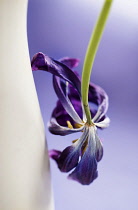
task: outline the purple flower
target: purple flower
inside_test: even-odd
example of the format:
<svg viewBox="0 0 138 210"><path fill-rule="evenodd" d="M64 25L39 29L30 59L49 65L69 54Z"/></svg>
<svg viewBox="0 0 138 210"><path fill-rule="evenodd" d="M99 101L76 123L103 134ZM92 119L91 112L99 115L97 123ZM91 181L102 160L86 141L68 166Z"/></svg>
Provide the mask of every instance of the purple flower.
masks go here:
<svg viewBox="0 0 138 210"><path fill-rule="evenodd" d="M98 176L97 167L97 163L102 159L103 153L103 149L102 144L97 134L97 128L104 128L108 127L110 121L106 114L108 107L108 97L104 90L100 87L96 85L91 83L89 87L89 103L91 108L92 124L88 126L81 99L81 82L77 74L70 70L74 67L77 66L79 61L77 59L65 58L61 59L57 61L47 56L42 53L38 53L33 57L32 64L32 70L42 70L47 71L53 74L53 85L56 93L59 99L55 108L53 112L48 126L51 133L62 136L77 132L83 132L80 138L72 142L72 145L67 147L62 151L53 150L49 152L50 156L55 160L57 164L59 169L63 172L70 172L69 178L77 181L84 185L90 184Z"/></svg>

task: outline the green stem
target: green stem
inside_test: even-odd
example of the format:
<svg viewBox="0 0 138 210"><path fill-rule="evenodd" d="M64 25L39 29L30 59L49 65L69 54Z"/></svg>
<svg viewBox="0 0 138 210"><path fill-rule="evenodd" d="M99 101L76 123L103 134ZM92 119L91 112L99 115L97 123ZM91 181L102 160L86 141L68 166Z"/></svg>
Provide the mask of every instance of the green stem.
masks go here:
<svg viewBox="0 0 138 210"><path fill-rule="evenodd" d="M91 72L94 61L95 56L101 39L105 26L109 13L111 6L113 0L105 0L105 2L102 9L98 19L91 37L88 46L84 62L82 74L82 83L81 88L82 100L84 108L85 113L87 118L87 123L91 125L92 123L89 105L88 102L88 95L90 79Z"/></svg>

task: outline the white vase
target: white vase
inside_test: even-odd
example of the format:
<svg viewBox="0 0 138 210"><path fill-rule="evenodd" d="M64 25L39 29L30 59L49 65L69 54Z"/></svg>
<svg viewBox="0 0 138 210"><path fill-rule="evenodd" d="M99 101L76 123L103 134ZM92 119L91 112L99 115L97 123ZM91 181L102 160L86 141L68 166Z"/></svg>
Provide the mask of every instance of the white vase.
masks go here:
<svg viewBox="0 0 138 210"><path fill-rule="evenodd" d="M51 192L51 187L49 165L49 161L47 153L47 149L45 143L45 133L35 88L30 63L28 48L26 28L27 6L27 0L0 0L0 210L53 210L53 204Z"/></svg>

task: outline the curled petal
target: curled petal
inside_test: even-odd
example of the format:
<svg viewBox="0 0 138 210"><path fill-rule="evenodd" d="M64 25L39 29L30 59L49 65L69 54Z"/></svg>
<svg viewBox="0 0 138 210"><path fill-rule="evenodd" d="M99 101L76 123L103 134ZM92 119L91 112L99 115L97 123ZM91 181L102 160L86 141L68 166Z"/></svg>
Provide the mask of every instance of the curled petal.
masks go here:
<svg viewBox="0 0 138 210"><path fill-rule="evenodd" d="M106 93L101 87L94 84L90 84L89 98L89 102L91 102L97 104L98 108L96 113L93 119L94 122L99 122L103 119L101 118L105 118L105 115L107 111L108 107L108 97Z"/></svg>
<svg viewBox="0 0 138 210"><path fill-rule="evenodd" d="M71 122L71 123L74 128L76 123L77 123L81 124L82 122L81 118L82 120L83 113L81 101L79 96L78 93L75 88L74 89L71 85L64 83L62 83L60 78L53 76L53 85L56 93L59 99L54 110L52 114L52 117L55 118L59 125L67 127L67 121Z"/></svg>
<svg viewBox="0 0 138 210"><path fill-rule="evenodd" d="M110 119L108 117L104 117L106 118L102 121L95 123L94 123L97 127L102 128L107 128L108 127L110 123Z"/></svg>
<svg viewBox="0 0 138 210"><path fill-rule="evenodd" d="M61 83L61 79L55 76L53 76L53 85L59 99L54 110L53 109L52 118L56 118L55 119L60 126L64 126L67 127L67 121L69 121L74 128L77 122L77 124L79 123L80 125L83 124L82 120L82 108L80 98L75 88L74 88L70 85L63 83Z"/></svg>
<svg viewBox="0 0 138 210"><path fill-rule="evenodd" d="M32 69L33 70L43 70L52 73L52 74L57 76L67 81L75 87L80 95L81 95L81 85L80 80L74 72L64 64L51 58L46 55L45 55L42 53L37 53L33 58L31 63Z"/></svg>
<svg viewBox="0 0 138 210"><path fill-rule="evenodd" d="M96 134L95 138L96 142L96 145L95 156L98 163L102 158L103 156L103 147L101 142L98 136Z"/></svg>
<svg viewBox="0 0 138 210"><path fill-rule="evenodd" d="M48 127L50 132L56 135L62 135L62 136L77 132L79 132L83 130L84 126L82 124L82 127L78 128L73 129L75 128L70 128L59 125L55 118L51 118L50 122L48 123Z"/></svg>
<svg viewBox="0 0 138 210"><path fill-rule="evenodd" d="M66 96L65 95L63 91L62 90L60 83L60 79L58 77L54 76L53 79L53 85L56 93L58 97L59 98L62 105L66 111L71 117L75 122L82 123L82 121L79 116L75 110L68 97Z"/></svg>

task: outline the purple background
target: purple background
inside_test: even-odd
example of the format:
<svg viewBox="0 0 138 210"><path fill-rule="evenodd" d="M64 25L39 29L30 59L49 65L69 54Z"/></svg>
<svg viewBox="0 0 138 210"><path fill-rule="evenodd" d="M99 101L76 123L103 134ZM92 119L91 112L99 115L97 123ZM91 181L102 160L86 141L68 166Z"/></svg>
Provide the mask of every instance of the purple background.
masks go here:
<svg viewBox="0 0 138 210"><path fill-rule="evenodd" d="M137 210L138 208L138 122L138 90L137 86L138 80L138 4L136 0L115 0L111 12L95 61L91 80L104 88L108 93L110 100L110 105L108 115L111 119L111 125L109 128L99 132L99 135L103 141L104 145L104 156L102 160L99 164L99 178L93 182L90 186L82 186L76 182L67 179L67 174L62 173L58 170L54 161L51 161L52 179L56 210L81 210L85 209L90 210ZM36 53L40 51L54 58L60 58L66 56L80 58L81 62L77 70L81 73L82 66L85 53L89 38L98 14L102 5L103 1L99 0L29 0L28 19L28 35L30 54L31 58ZM52 76L44 72L35 72L34 77L43 117L46 126L57 99L52 87ZM46 127L46 133L49 149L55 148L61 150L68 145L70 145L72 140L80 136L80 134L66 136L66 137L55 136L49 133Z"/></svg>

